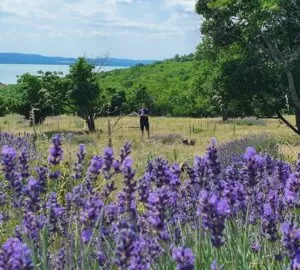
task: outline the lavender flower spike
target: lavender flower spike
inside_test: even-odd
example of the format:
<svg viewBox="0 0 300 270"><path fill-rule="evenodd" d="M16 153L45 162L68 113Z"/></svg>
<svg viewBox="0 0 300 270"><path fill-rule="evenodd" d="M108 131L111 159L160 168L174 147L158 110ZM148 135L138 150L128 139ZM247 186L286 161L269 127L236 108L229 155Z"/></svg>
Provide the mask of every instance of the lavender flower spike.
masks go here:
<svg viewBox="0 0 300 270"><path fill-rule="evenodd" d="M82 178L82 173L84 168L84 164L83 164L85 156L86 156L86 149L84 144L80 144L79 147L79 149L77 153L77 161L75 162L74 171L74 175L72 176L74 179L78 179Z"/></svg>
<svg viewBox="0 0 300 270"><path fill-rule="evenodd" d="M194 270L195 268L195 259L193 253L191 249L182 247L177 247L179 248L174 248L172 252L172 258L177 264L177 270Z"/></svg>
<svg viewBox="0 0 300 270"><path fill-rule="evenodd" d="M49 149L50 154L48 158L49 163L52 165L58 165L61 161L63 157L63 151L61 146L62 144L62 139L60 134L56 134L52 139L53 146Z"/></svg>
<svg viewBox="0 0 300 270"><path fill-rule="evenodd" d="M22 198L22 190L21 175L17 172L16 165L16 153L15 149L6 145L4 145L1 152L1 160L2 170L5 174L5 178L9 183L10 188L14 191L14 196L13 203L15 207L19 207L21 206Z"/></svg>
<svg viewBox="0 0 300 270"><path fill-rule="evenodd" d="M40 187L38 181L32 178L31 177L28 181L27 185L25 188L25 192L26 196L27 196L25 201L26 205L26 209L30 211L35 212L39 210L40 208Z"/></svg>
<svg viewBox="0 0 300 270"><path fill-rule="evenodd" d="M26 244L21 242L18 238L9 238L3 245L0 251L0 269L18 269L27 270L34 269L31 256L31 252L27 245Z"/></svg>
<svg viewBox="0 0 300 270"><path fill-rule="evenodd" d="M211 265L210 268L212 270L222 270L223 269L223 265L219 266L216 260L214 260Z"/></svg>
<svg viewBox="0 0 300 270"><path fill-rule="evenodd" d="M300 228L298 228L295 224L286 222L282 224L281 229L283 236L283 245L286 250L291 262L291 269L299 269L297 268L292 268L297 264L299 264L300 242Z"/></svg>
<svg viewBox="0 0 300 270"><path fill-rule="evenodd" d="M19 159L20 166L21 171L21 175L24 180L30 176L29 169L29 160L30 158L29 153L29 149L26 147L24 147L21 153L21 154L18 159Z"/></svg>

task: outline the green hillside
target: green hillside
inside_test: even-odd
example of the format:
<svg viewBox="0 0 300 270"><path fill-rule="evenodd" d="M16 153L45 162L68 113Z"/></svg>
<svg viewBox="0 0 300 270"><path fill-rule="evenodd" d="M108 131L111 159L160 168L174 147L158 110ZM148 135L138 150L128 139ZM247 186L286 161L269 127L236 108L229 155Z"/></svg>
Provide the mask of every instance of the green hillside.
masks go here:
<svg viewBox="0 0 300 270"><path fill-rule="evenodd" d="M201 97L195 93L197 86L197 70L196 63L192 58L184 60L180 58L177 60L174 59L149 65L139 65L126 69L115 70L108 72L101 72L99 75L99 86L104 89L108 96L115 96L120 101L126 99L126 104L122 104L123 111L129 112L137 109L143 101L150 107L152 113L158 115L189 116L198 116L202 114L203 105L199 104L204 101ZM115 106L114 100L112 100L113 105Z"/></svg>
<svg viewBox="0 0 300 270"><path fill-rule="evenodd" d="M212 115L212 109L210 95L206 92L210 92L211 87L207 85L209 81L207 79L212 70L211 66L199 64L201 62L195 60L194 55L178 56L172 59L147 65L140 64L127 69L120 69L107 72L98 72L95 78L99 88L99 97L95 104L97 108L102 108L102 112L105 116L108 108L107 104L110 103L110 114L129 114L137 111L143 101L150 110L152 115L179 116L185 117L190 116L195 117ZM3 87L0 92L0 105L2 109L0 115L7 113L14 112L28 115L31 106L39 108L39 112L44 112L47 117L50 111L51 114L72 113L72 108L66 103L71 102L69 94L72 88L72 80L70 76L65 77L55 72L47 72L37 75L23 74L17 84Z"/></svg>

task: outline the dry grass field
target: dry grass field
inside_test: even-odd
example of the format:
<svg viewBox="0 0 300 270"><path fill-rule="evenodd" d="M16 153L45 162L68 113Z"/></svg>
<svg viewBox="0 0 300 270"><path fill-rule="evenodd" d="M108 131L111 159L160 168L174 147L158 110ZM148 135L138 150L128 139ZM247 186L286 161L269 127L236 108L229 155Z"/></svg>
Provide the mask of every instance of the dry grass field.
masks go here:
<svg viewBox="0 0 300 270"><path fill-rule="evenodd" d="M216 138L219 144L253 135L259 135L268 136L277 142L279 154L290 161L294 161L300 151L300 137L295 134L282 123L275 119L261 119L249 118L233 120L224 122L219 118L181 118L151 117L150 121L151 137L149 141L146 137L142 140L139 128L139 121L137 117L131 117L127 116L119 119L115 117L111 117L112 129L112 140L115 151L118 151L125 141L131 141L133 148L133 155L136 169L144 168L147 162L157 156L162 156L171 161L175 161L179 163L186 161L192 161L195 155L199 155L203 154L212 137ZM59 133L63 133L65 140L64 145L65 157L65 161L70 161L74 160L78 144L83 143L87 146L89 156L101 153L108 142L108 134L107 129L108 117L98 118L96 121L97 132L93 134L86 134L86 127L83 120L78 117L62 115L63 116L51 117L47 118L44 124L36 126L37 138L37 145L40 151L46 156L52 134ZM0 130L15 134L27 132L28 133L33 133L33 129L21 116L15 115L10 115L0 118ZM194 139L196 142L194 146L183 145L181 139ZM290 121L293 121L293 116L287 116Z"/></svg>

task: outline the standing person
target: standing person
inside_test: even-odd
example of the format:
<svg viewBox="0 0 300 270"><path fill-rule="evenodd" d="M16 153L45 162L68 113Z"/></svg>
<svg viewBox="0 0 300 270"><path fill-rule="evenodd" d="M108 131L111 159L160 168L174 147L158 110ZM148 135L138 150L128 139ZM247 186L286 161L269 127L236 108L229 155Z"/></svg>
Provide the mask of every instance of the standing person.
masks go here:
<svg viewBox="0 0 300 270"><path fill-rule="evenodd" d="M142 107L139 111L138 114L140 118L140 127L142 135L142 139L144 135L144 129L146 129L148 135L148 139L150 138L149 123L149 117L148 119L149 114L149 110L146 108L144 103L143 102Z"/></svg>

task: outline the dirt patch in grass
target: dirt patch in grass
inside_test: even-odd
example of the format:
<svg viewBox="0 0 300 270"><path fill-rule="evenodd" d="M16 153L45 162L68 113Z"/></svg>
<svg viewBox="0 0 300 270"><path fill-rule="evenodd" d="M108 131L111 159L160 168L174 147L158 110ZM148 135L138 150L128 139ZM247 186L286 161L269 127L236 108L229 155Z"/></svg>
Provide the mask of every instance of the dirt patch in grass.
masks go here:
<svg viewBox="0 0 300 270"><path fill-rule="evenodd" d="M160 142L164 144L170 144L179 143L181 141L182 137L180 134L167 134L165 135L156 135L151 137L151 141Z"/></svg>

